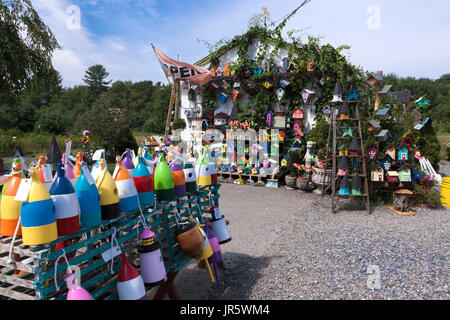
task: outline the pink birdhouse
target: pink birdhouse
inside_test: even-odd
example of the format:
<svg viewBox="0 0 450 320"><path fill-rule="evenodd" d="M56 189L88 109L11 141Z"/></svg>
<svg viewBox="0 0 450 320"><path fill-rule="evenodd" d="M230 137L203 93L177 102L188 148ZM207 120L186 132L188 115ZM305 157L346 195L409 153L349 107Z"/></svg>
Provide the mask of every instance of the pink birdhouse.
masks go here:
<svg viewBox="0 0 450 320"><path fill-rule="evenodd" d="M273 118L272 111L269 111L266 115L266 123L267 127L270 127L268 128L272 127L272 120Z"/></svg>
<svg viewBox="0 0 450 320"><path fill-rule="evenodd" d="M219 66L216 71L216 76L223 76L223 72L221 68Z"/></svg>
<svg viewBox="0 0 450 320"><path fill-rule="evenodd" d="M293 119L300 120L302 120L304 117L303 111L300 109L296 109L293 114Z"/></svg>
<svg viewBox="0 0 450 320"><path fill-rule="evenodd" d="M308 89L304 89L301 93L304 103L311 103L313 101L315 92L311 90Z"/></svg>

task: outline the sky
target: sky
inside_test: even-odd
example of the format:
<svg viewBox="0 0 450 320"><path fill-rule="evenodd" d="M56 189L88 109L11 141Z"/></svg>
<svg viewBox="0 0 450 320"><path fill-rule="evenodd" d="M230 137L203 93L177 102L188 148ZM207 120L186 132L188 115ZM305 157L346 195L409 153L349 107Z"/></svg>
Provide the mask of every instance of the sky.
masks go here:
<svg viewBox="0 0 450 320"><path fill-rule="evenodd" d="M110 74L108 80L137 81L149 80L156 82L168 83L150 45L150 41L169 57L188 63L194 63L209 54L208 47L200 39L213 44L222 39L231 39L236 35L246 32L251 15L263 13L262 7L267 7L272 21L277 21L299 6L304 0L228 0L224 1L188 0L31 0L32 4L42 19L52 30L61 46L53 55L53 66L62 74L64 87L82 85L85 72L91 65L102 64ZM438 0L368 0L312 0L291 17L284 30L303 29L301 36L313 35L322 37L321 42L337 46L345 44L351 46L346 55L352 63L369 71L383 70L384 74L393 73L402 77L412 76L435 79L446 73L450 73L450 18L450 1Z"/></svg>

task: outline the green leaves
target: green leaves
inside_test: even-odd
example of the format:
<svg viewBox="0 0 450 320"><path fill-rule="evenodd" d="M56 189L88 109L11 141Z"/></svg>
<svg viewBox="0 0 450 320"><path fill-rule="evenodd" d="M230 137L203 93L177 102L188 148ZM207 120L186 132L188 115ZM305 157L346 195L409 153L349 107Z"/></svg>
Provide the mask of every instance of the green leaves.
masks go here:
<svg viewBox="0 0 450 320"><path fill-rule="evenodd" d="M10 98L15 96L24 88L28 85L34 75L39 74L46 74L49 72L54 71L51 60L53 51L59 48L57 41L51 30L42 21L29 0L15 0L17 1L0 2L0 75L0 98Z"/></svg>

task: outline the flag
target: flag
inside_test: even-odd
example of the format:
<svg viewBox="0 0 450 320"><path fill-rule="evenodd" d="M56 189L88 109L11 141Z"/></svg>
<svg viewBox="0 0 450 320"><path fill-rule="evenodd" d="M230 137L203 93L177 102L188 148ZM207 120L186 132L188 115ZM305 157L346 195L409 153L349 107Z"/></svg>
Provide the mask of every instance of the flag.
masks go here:
<svg viewBox="0 0 450 320"><path fill-rule="evenodd" d="M186 63L174 60L170 58L158 49L153 46L153 43L152 46L163 70L166 76L167 77L171 76L176 78L184 80L189 80L200 85L208 83L211 79L211 73L207 70L203 68Z"/></svg>

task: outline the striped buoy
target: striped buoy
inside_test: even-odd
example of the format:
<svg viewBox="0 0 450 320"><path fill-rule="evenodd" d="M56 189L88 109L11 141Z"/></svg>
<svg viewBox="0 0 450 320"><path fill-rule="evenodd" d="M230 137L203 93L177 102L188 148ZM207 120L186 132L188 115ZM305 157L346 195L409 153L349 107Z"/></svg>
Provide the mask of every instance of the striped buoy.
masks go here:
<svg viewBox="0 0 450 320"><path fill-rule="evenodd" d="M143 155L142 154L142 150L143 151L142 147L140 147L138 148L138 152L137 156L134 156L133 161L133 162L135 169L137 168L139 161L139 156Z"/></svg>
<svg viewBox="0 0 450 320"><path fill-rule="evenodd" d="M185 162L183 168L185 178L186 186L186 191L189 193L198 191L197 190L197 179L195 171L192 164L188 162Z"/></svg>
<svg viewBox="0 0 450 320"><path fill-rule="evenodd" d="M38 171L38 177L40 181L41 181L48 191L49 191L53 182L53 180L51 176L51 170L49 169L50 170L49 173L50 176L46 179L46 175L44 173L43 165L46 165L47 163L47 157L43 156L40 156L38 159L38 165L37 163Z"/></svg>
<svg viewBox="0 0 450 320"><path fill-rule="evenodd" d="M141 207L145 207L151 205L153 205L155 201L154 196L154 186L153 177L147 167L144 163L142 155L138 155L138 163L136 167L133 175L133 179L138 195L139 200Z"/></svg>
<svg viewBox="0 0 450 320"><path fill-rule="evenodd" d="M66 177L65 174L64 165L58 163L57 168L57 177L54 181L50 190L50 194L55 206L56 218L59 236L72 234L78 232L80 229L80 208L76 192L71 183Z"/></svg>
<svg viewBox="0 0 450 320"><path fill-rule="evenodd" d="M81 173L76 183L75 188L77 195L80 207L80 221L81 227L92 227L101 224L102 218L101 214L100 197L99 193L95 184L95 181L92 177L90 172L87 167L87 163L83 161L81 168Z"/></svg>
<svg viewBox="0 0 450 320"><path fill-rule="evenodd" d="M197 183L199 187L212 185L211 184L211 177L209 164L206 158L205 153L205 149L206 148L202 147L202 150L197 160L195 168L196 172L197 179Z"/></svg>
<svg viewBox="0 0 450 320"><path fill-rule="evenodd" d="M34 246L49 243L56 240L58 236L57 231L57 227L55 211L55 207L53 202L49 193L42 183L38 180L36 168L30 168L31 182L31 186L27 201L22 203L21 213L22 233L23 245Z"/></svg>
<svg viewBox="0 0 450 320"><path fill-rule="evenodd" d="M154 169L154 161L148 151L148 149L149 148L145 147L143 149L143 161L147 167L147 168L151 174L152 173Z"/></svg>
<svg viewBox="0 0 450 320"><path fill-rule="evenodd" d="M132 177L135 169L131 155L131 149L127 148L122 158L122 163L128 172L130 176L131 177Z"/></svg>
<svg viewBox="0 0 450 320"><path fill-rule="evenodd" d="M80 177L82 169L83 157L83 152L78 152L77 154L75 166L73 170L73 172L76 182L79 177Z"/></svg>
<svg viewBox="0 0 450 320"><path fill-rule="evenodd" d="M186 185L184 173L181 164L177 159L170 164L170 168L172 172L173 177L175 186L175 193L176 197L180 197L186 195Z"/></svg>
<svg viewBox="0 0 450 320"><path fill-rule="evenodd" d="M162 157L160 157L158 162L154 170L154 182L156 197L158 201L171 201L175 200L175 186L173 176L171 171L169 167Z"/></svg>
<svg viewBox="0 0 450 320"><path fill-rule="evenodd" d="M2 193L1 199L0 222L0 234L7 236L13 236L20 216L21 210L21 206L22 202L14 200L15 197L20 184L22 180L22 167L20 159L14 159L12 164L13 170L12 177L10 181L4 186ZM21 228L18 228L17 235L21 235Z"/></svg>
<svg viewBox="0 0 450 320"><path fill-rule="evenodd" d="M210 161L209 166L211 177L211 183L217 183L217 171L216 164L215 162L211 162Z"/></svg>
<svg viewBox="0 0 450 320"><path fill-rule="evenodd" d="M65 175L67 179L71 182L73 187L75 186L76 181L74 173L74 169L72 165L68 159L67 160L65 154L62 155L62 159L61 161L64 166L65 170ZM54 180L57 178L57 173L55 173L53 181Z"/></svg>
<svg viewBox="0 0 450 320"><path fill-rule="evenodd" d="M122 264L120 269L117 283L117 287L118 295L120 300L147 300L145 286L142 278L133 266L129 262L126 253L122 251L121 256L121 260Z"/></svg>
<svg viewBox="0 0 450 320"><path fill-rule="evenodd" d="M117 187L121 212L128 212L133 211L139 209L138 197L136 188L134 182L127 169L123 165L120 156L116 156L116 168L113 174L113 178L115 183Z"/></svg>
<svg viewBox="0 0 450 320"><path fill-rule="evenodd" d="M96 185L100 196L101 206L102 220L107 220L116 218L120 216L120 209L118 191L115 183L111 175L106 168L105 159L101 159L97 160L98 165L98 169L93 167L92 171L92 175L96 178Z"/></svg>

